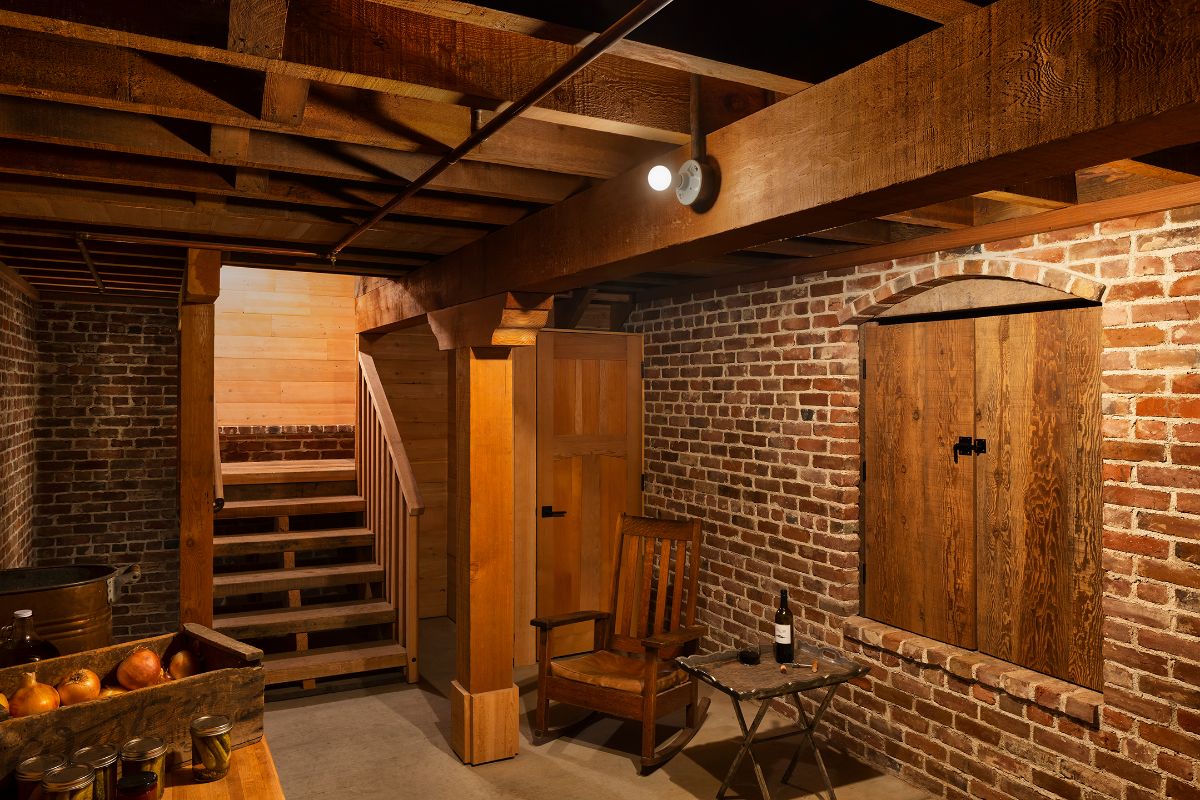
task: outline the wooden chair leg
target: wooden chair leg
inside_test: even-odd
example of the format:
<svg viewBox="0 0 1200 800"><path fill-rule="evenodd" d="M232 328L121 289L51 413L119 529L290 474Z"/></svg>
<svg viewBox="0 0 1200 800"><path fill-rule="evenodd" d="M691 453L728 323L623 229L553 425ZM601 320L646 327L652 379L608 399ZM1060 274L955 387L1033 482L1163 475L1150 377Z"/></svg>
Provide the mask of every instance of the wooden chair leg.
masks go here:
<svg viewBox="0 0 1200 800"><path fill-rule="evenodd" d="M697 724L698 686L698 682L692 678L691 682L691 698L685 710L685 727L690 728L695 728Z"/></svg>

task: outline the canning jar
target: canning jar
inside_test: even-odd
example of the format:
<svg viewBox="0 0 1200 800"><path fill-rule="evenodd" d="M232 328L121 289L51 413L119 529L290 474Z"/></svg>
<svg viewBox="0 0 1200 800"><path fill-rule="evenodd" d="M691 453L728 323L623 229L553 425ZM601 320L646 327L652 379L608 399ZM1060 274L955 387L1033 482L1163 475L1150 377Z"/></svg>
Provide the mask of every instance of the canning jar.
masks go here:
<svg viewBox="0 0 1200 800"><path fill-rule="evenodd" d="M15 778L17 789L17 800L29 800L42 797L41 780L45 773L52 769L66 765L66 761L62 756L44 754L25 759L20 763L15 771Z"/></svg>
<svg viewBox="0 0 1200 800"><path fill-rule="evenodd" d="M114 800L118 769L118 748L110 743L80 748L71 755L71 762L88 766L94 770L95 780L93 787L93 800Z"/></svg>
<svg viewBox="0 0 1200 800"><path fill-rule="evenodd" d="M217 715L207 715L193 719L190 726L192 749L192 769L193 779L198 782L207 782L221 779L228 773L230 765L232 723L228 717Z"/></svg>
<svg viewBox="0 0 1200 800"><path fill-rule="evenodd" d="M43 776L41 784L44 800L93 800L93 789L95 772L90 766L81 764L70 764L47 771Z"/></svg>
<svg viewBox="0 0 1200 800"><path fill-rule="evenodd" d="M127 775L137 772L153 772L157 777L158 782L155 797L160 800L165 788L166 772L165 768L167 745L160 737L137 737L126 742L121 749L122 775Z"/></svg>
<svg viewBox="0 0 1200 800"><path fill-rule="evenodd" d="M121 777L116 786L116 800L154 800L158 797L159 785L157 773L152 772L134 772Z"/></svg>

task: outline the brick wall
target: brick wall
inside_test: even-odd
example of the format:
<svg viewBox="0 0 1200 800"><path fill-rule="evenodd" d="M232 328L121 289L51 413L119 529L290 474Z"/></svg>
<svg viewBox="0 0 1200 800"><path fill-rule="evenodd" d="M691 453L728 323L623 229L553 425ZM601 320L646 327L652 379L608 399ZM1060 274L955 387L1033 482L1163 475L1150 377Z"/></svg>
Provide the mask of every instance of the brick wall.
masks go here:
<svg viewBox="0 0 1200 800"><path fill-rule="evenodd" d="M5 277L0 277L0 569L27 566L32 562L32 513L35 464L34 460L33 431L35 396L35 305Z"/></svg>
<svg viewBox="0 0 1200 800"><path fill-rule="evenodd" d="M1200 206L841 272L652 304L636 310L629 328L645 333L647 513L695 515L705 520L700 620L711 627L707 647L726 647L765 637L778 588L791 589L799 634L845 648L873 671L839 696L830 715L829 737L854 756L947 798L1200 799L1200 382ZM929 286L979 273L1037 282L1104 302L1104 683L1102 695L859 618L858 322Z"/></svg>
<svg viewBox="0 0 1200 800"><path fill-rule="evenodd" d="M219 430L222 461L227 463L253 461L354 459L354 425L288 425L284 426L222 426Z"/></svg>
<svg viewBox="0 0 1200 800"><path fill-rule="evenodd" d="M138 306L92 306L52 303L39 306L38 331L39 385L35 431L37 455L37 485L34 513L34 545L39 566L77 563L142 564L143 578L126 592L114 608L114 633L118 639L136 638L175 629L178 624L178 533L176 472L178 325L176 310Z"/></svg>

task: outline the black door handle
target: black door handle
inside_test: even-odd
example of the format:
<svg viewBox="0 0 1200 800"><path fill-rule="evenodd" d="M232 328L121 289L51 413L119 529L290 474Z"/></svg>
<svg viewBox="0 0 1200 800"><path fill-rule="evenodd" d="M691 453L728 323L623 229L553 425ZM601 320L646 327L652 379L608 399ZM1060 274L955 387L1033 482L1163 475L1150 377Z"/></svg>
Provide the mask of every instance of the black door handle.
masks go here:
<svg viewBox="0 0 1200 800"><path fill-rule="evenodd" d="M561 517L566 516L567 511L557 511L550 505L542 505L540 514L542 518Z"/></svg>

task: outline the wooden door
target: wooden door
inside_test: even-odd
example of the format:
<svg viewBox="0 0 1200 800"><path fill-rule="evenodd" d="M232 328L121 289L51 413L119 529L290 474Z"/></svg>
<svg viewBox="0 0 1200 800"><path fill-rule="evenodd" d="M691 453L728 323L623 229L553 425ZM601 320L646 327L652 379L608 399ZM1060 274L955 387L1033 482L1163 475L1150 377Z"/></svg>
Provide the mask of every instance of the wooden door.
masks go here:
<svg viewBox="0 0 1200 800"><path fill-rule="evenodd" d="M973 467L970 457L954 458L952 447L961 436L974 437L974 322L969 319L893 325L863 326L865 363L863 440L865 468L864 527L864 612L874 619L967 649L976 647Z"/></svg>
<svg viewBox="0 0 1200 800"><path fill-rule="evenodd" d="M620 513L641 514L642 426L641 338L636 335L555 331L543 331L537 340L537 488L536 603L538 616L609 607L617 525ZM556 629L554 655L590 650L593 643L591 624Z"/></svg>
<svg viewBox="0 0 1200 800"><path fill-rule="evenodd" d="M1100 308L1087 308L979 318L976 329L978 436L987 441L987 452L976 459L978 593L980 598L979 649L996 657L1099 690L1101 682L1100 496L1101 430L1099 389L1100 355Z"/></svg>

